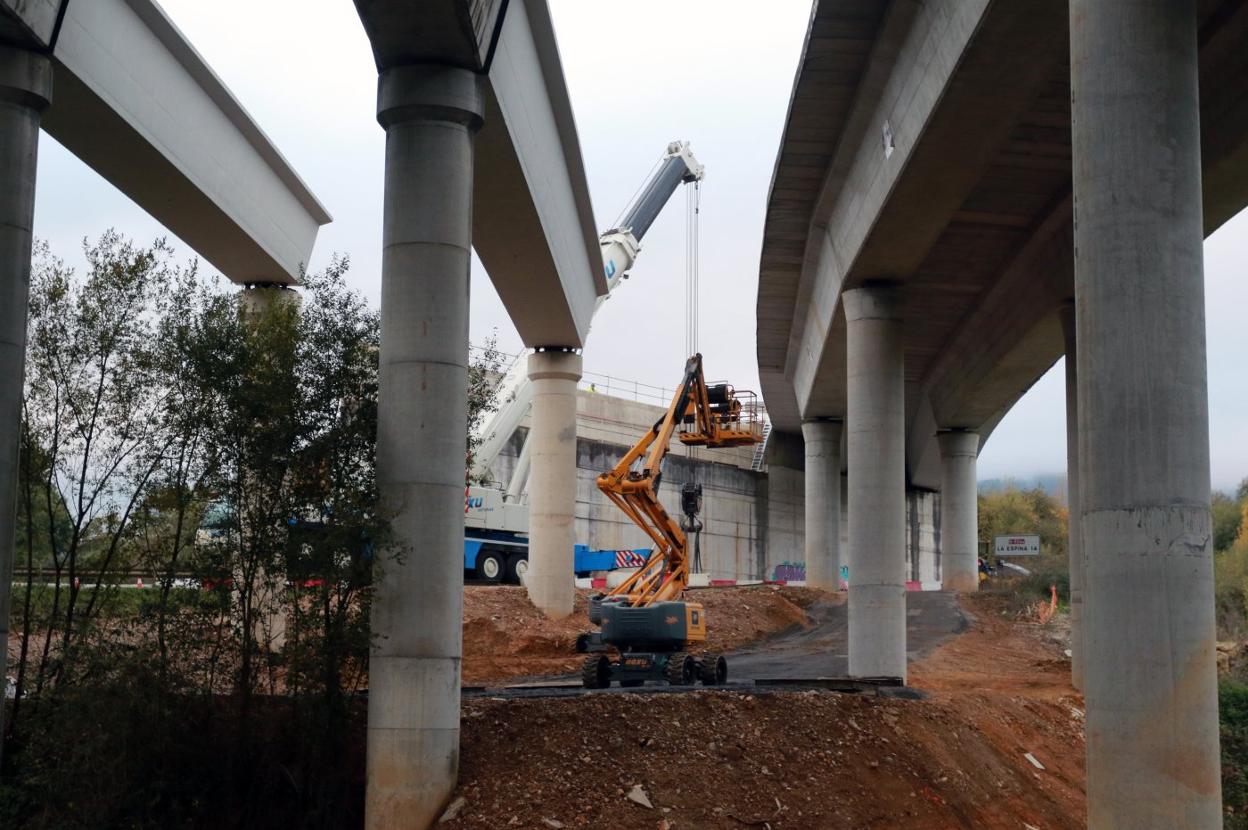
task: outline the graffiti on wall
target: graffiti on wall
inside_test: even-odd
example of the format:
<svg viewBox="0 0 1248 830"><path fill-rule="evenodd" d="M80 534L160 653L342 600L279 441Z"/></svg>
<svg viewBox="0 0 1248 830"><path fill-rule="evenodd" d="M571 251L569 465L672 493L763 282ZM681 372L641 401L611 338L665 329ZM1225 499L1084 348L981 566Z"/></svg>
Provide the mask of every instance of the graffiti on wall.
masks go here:
<svg viewBox="0 0 1248 830"><path fill-rule="evenodd" d="M772 581L804 581L806 578L806 568L804 562L788 562L786 561L775 566L772 577Z"/></svg>

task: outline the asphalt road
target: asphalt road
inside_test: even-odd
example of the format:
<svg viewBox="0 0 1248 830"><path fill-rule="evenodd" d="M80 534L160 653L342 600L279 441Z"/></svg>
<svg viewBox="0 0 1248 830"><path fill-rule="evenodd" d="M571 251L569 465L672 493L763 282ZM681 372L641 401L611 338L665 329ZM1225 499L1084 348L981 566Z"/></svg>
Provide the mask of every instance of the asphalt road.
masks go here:
<svg viewBox="0 0 1248 830"><path fill-rule="evenodd" d="M858 684L847 682L847 604L818 603L807 611L814 624L809 628L794 627L748 649L728 654L729 682L725 688L831 688L846 691L863 690ZM952 592L908 592L907 597L907 632L908 660L912 662L926 656L943 643L965 630L967 621ZM650 683L638 688L623 689L616 685L604 690L585 690L576 675L530 678L502 688L464 688L465 696L514 697L560 697L590 694L679 693L715 687L693 686L673 686Z"/></svg>
<svg viewBox="0 0 1248 830"><path fill-rule="evenodd" d="M847 675L847 604L836 605L816 604L807 611L816 624L808 629L797 628L780 634L753 648L729 655L730 677L740 680L843 677ZM955 594L946 592L908 592L907 597L907 629L908 663L929 655L938 646L966 628L967 621L957 603Z"/></svg>

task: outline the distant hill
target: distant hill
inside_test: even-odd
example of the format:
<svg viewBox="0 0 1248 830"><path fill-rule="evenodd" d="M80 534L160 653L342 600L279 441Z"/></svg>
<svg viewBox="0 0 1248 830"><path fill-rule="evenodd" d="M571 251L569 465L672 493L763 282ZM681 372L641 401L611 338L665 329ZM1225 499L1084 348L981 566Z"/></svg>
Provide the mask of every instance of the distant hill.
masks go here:
<svg viewBox="0 0 1248 830"><path fill-rule="evenodd" d="M1065 505L1067 496L1065 474L1051 473L1053 474L1041 474L1029 477L1014 477L985 479L978 481L978 492L982 494L997 492L1011 488L1026 490L1039 488Z"/></svg>

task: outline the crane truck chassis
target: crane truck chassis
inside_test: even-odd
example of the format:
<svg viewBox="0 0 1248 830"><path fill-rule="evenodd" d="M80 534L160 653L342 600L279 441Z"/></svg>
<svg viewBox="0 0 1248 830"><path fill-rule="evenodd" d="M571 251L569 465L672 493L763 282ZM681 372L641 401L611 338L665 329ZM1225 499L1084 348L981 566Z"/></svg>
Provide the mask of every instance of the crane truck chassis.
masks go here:
<svg viewBox="0 0 1248 830"><path fill-rule="evenodd" d="M662 464L674 436L685 446L723 448L755 444L762 440L762 426L754 393L738 392L727 383L706 385L700 353L687 360L684 376L665 415L630 449L613 469L597 477L597 487L652 539L654 546L646 563L613 591L590 598L588 619L601 630L579 636L577 650L589 652L582 666L582 684L587 688L605 688L615 681L626 687L640 685L649 680L685 686L699 681L710 686L727 681L727 660L715 652L697 656L688 653L689 644L707 640L706 614L702 604L683 599L690 572L687 528L698 538L700 531L701 490L695 483L682 486L681 508L685 518L678 525L657 498ZM606 652L609 646L620 651L616 660Z"/></svg>

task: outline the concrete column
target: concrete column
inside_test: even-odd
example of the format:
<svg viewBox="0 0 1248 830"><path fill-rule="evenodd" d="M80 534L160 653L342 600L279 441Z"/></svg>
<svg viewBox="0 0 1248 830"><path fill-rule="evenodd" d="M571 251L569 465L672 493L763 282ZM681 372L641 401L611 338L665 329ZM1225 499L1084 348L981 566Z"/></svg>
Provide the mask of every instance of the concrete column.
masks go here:
<svg viewBox="0 0 1248 830"><path fill-rule="evenodd" d="M1072 671L1072 685L1081 692L1084 688L1084 655L1083 590L1085 565L1082 553L1080 497L1078 396L1077 391L1077 347L1075 306L1071 302L1062 309L1062 321L1065 339L1068 525L1068 545Z"/></svg>
<svg viewBox="0 0 1248 830"><path fill-rule="evenodd" d="M830 591L839 590L842 559L841 538L841 444L843 424L840 420L812 420L802 424L805 449L805 509L804 513L806 580L809 586Z"/></svg>
<svg viewBox="0 0 1248 830"><path fill-rule="evenodd" d="M462 564L467 412L469 294L474 134L483 116L482 80L472 72L450 67L411 65L386 69L379 77L378 120L386 131L377 466L378 487L392 536L375 570L368 718L366 826L370 828L427 828L437 819L455 784L459 757L460 665L462 646Z"/></svg>
<svg viewBox="0 0 1248 830"><path fill-rule="evenodd" d="M942 485L940 501L941 522L940 529L944 588L957 591L978 591L978 516L976 467L980 436L976 432L952 430L939 432L937 437L942 457Z"/></svg>
<svg viewBox="0 0 1248 830"><path fill-rule="evenodd" d="M898 290L884 285L847 291L842 295L847 322L848 433L849 515L848 670L852 677L906 677L906 618L905 573L906 562L905 427L901 298Z"/></svg>
<svg viewBox="0 0 1248 830"><path fill-rule="evenodd" d="M1210 488L1197 49L1196 0L1071 0L1071 27L1078 382L1081 526L1085 572L1084 594L1088 825L1097 828L1217 828L1222 824L1211 541Z"/></svg>
<svg viewBox="0 0 1248 830"><path fill-rule="evenodd" d="M248 285L240 290L238 294L243 312L249 320L258 319L274 308L293 306L296 313L301 305L302 295L297 291L285 285L264 283Z"/></svg>
<svg viewBox="0 0 1248 830"><path fill-rule="evenodd" d="M52 95L52 71L48 58L0 44L0 644L7 644L15 541L21 409L25 361L26 324L32 251L32 233L40 117ZM5 676L6 649L0 651L0 683ZM3 711L0 711L0 735L4 734Z"/></svg>
<svg viewBox="0 0 1248 830"><path fill-rule="evenodd" d="M530 434L528 438L532 459L529 493L529 564L525 582L530 599L537 608L550 617L563 617L572 613L574 594L574 515L576 499L576 421L577 383L581 377L582 357L570 351L548 350L529 355L528 376L533 385Z"/></svg>

